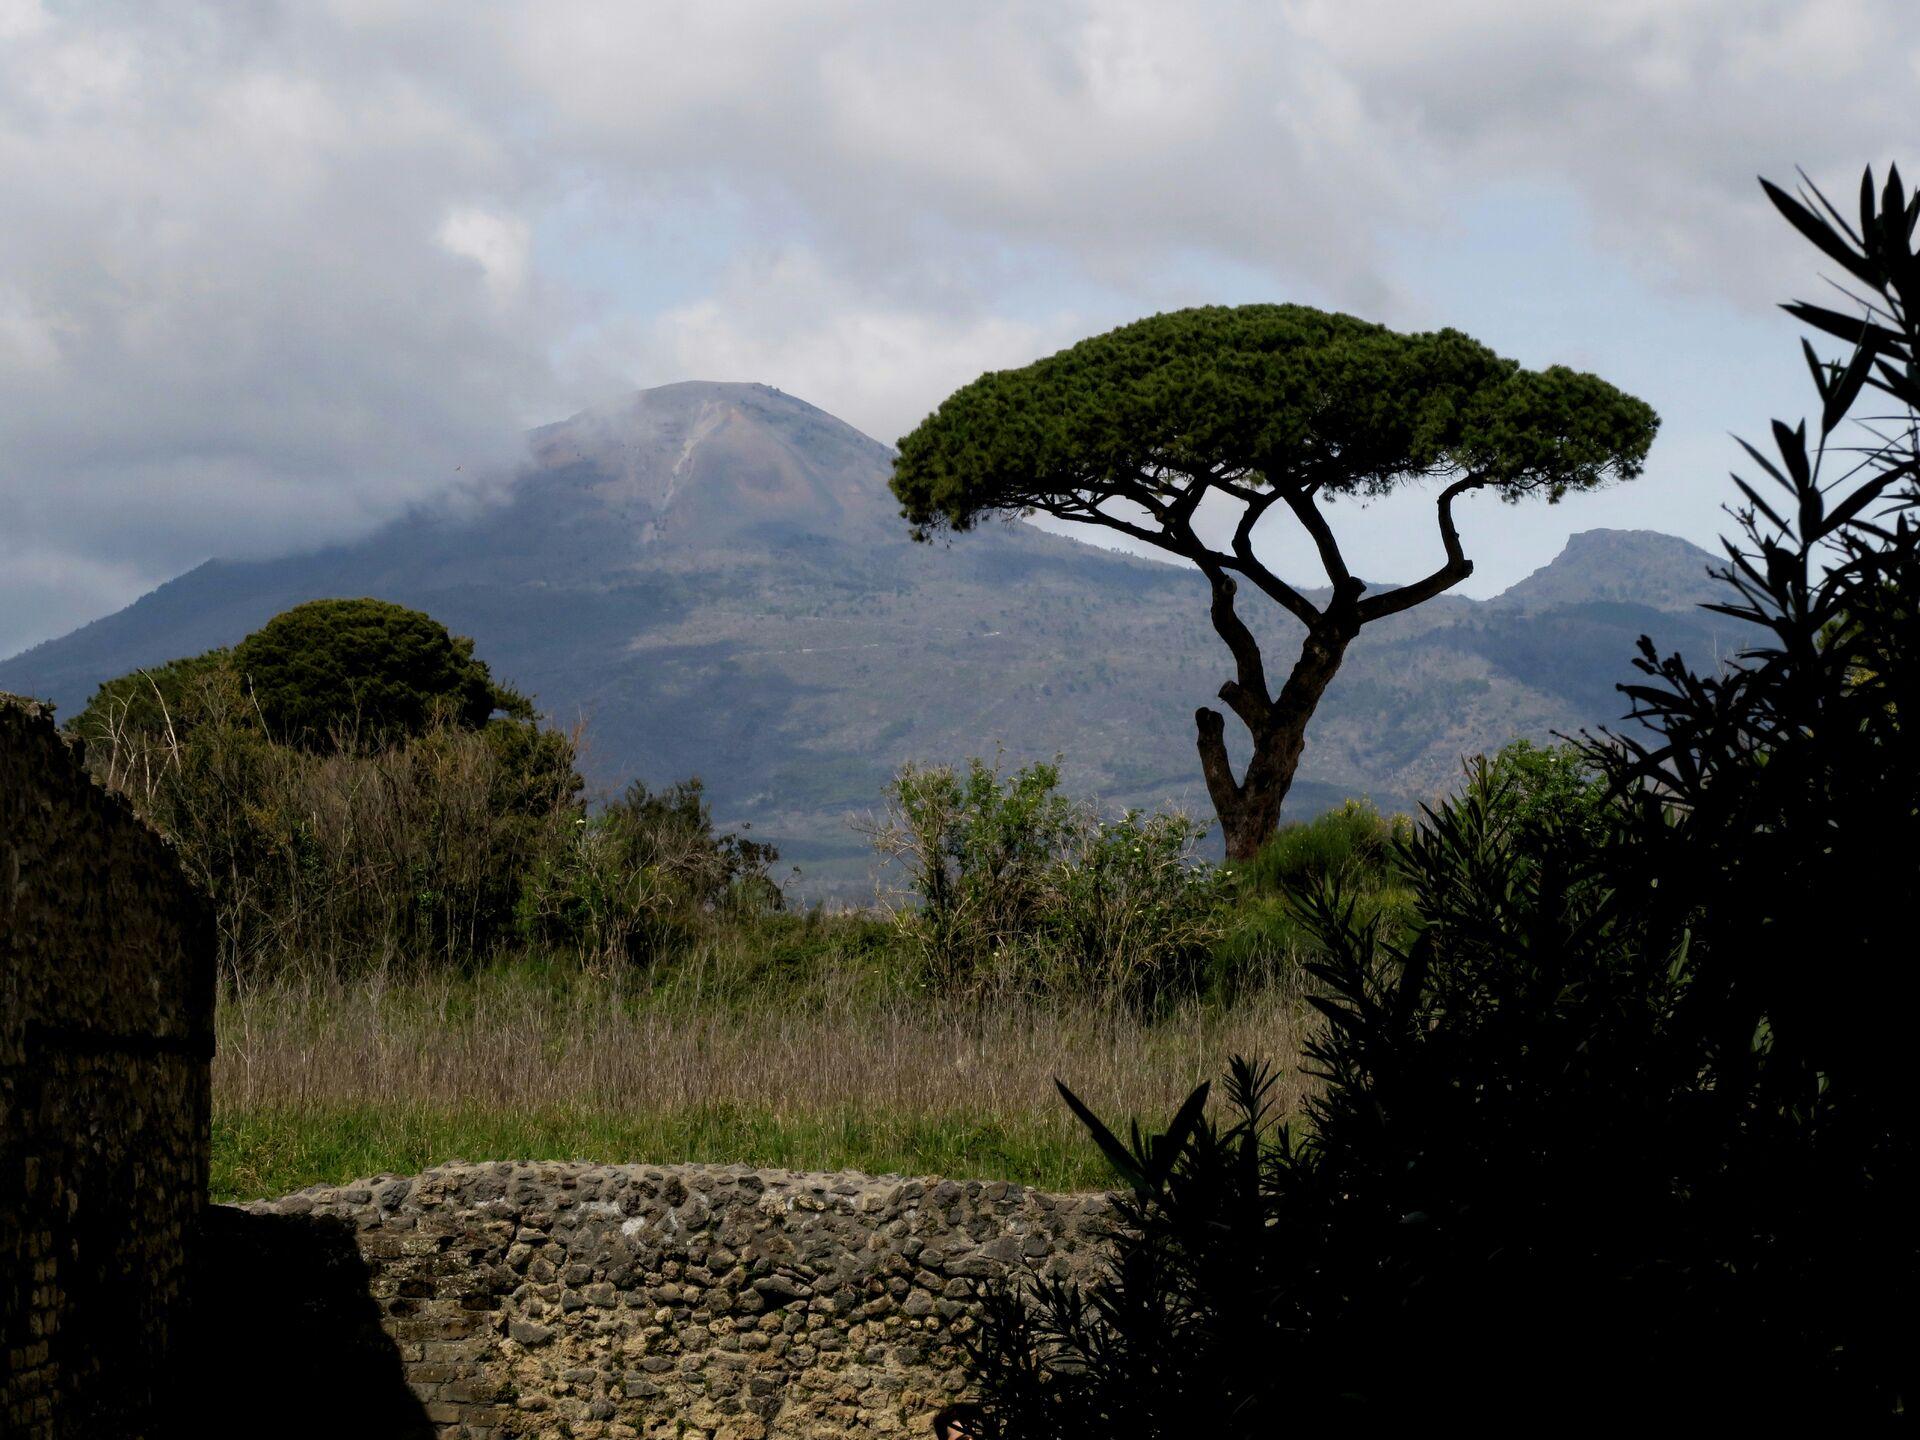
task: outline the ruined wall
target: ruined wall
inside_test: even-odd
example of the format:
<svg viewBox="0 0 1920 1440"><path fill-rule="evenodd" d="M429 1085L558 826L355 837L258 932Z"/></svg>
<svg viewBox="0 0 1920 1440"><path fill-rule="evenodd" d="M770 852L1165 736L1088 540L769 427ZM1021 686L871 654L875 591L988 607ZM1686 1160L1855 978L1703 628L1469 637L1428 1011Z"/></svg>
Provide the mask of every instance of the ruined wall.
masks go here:
<svg viewBox="0 0 1920 1440"><path fill-rule="evenodd" d="M43 710L0 696L0 1361L0 1431L9 1437L140 1436L151 1431L154 1399L179 1322L190 1245L206 1197L214 987L212 922L164 844L120 801L92 783Z"/></svg>
<svg viewBox="0 0 1920 1440"><path fill-rule="evenodd" d="M970 1283L1018 1259L1050 1273L1080 1273L1094 1262L1107 1205L1103 1197L1056 1197L1011 1184L808 1174L696 1165L660 1167L498 1163L446 1166L416 1178L391 1178L251 1204L235 1217L282 1227L281 1247L350 1233L365 1271L352 1282L372 1298L357 1321L330 1321L326 1330L350 1355L324 1368L358 1377L350 1408L365 1417L378 1410L381 1433L449 1437L670 1437L675 1440L924 1435L932 1412L961 1393L957 1335L971 1325ZM367 1364L373 1334L350 1332L380 1329L397 1353L392 1385ZM270 1274L250 1286L254 1295L278 1282Z"/></svg>

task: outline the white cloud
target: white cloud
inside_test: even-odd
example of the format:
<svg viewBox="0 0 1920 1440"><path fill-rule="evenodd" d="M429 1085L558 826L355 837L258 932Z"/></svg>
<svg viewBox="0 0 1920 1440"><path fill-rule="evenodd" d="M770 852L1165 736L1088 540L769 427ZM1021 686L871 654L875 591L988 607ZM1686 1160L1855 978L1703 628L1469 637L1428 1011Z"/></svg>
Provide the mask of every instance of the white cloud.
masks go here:
<svg viewBox="0 0 1920 1440"><path fill-rule="evenodd" d="M521 219L476 206L460 206L449 211L438 232L439 242L452 254L472 261L480 267L488 288L496 300L505 303L518 298L525 288L531 239L529 227Z"/></svg>
<svg viewBox="0 0 1920 1440"><path fill-rule="evenodd" d="M1065 318L1046 326L994 316L954 317L877 303L858 286L832 274L806 252L785 252L738 266L716 296L667 311L635 343L629 369L658 382L676 378L757 381L791 391L889 444L947 393L989 369L1017 366L1076 338L1076 328Z"/></svg>
<svg viewBox="0 0 1920 1440"><path fill-rule="evenodd" d="M49 23L41 0L0 0L0 40L16 40L32 35Z"/></svg>
<svg viewBox="0 0 1920 1440"><path fill-rule="evenodd" d="M0 377L0 508L16 541L0 559L0 579L15 600L0 651L70 622L76 593L90 593L96 614L212 554L255 554L348 536L441 487L456 471L514 455L521 423L550 413L537 314L500 304L491 276L443 247L436 235L458 199L516 183L501 146L425 74L396 73L357 53L349 37L216 8L157 6L116 12L64 11L0 52ZM63 556L60 585L45 581L46 556Z"/></svg>
<svg viewBox="0 0 1920 1440"><path fill-rule="evenodd" d="M0 588L17 601L0 652L69 622L74 590L46 585L44 556L65 556L99 611L211 553L256 552L351 534L513 448L518 428L574 409L610 382L704 374L777 383L890 440L977 369L1018 362L1130 315L1208 297L1204 277L1234 274L1243 291L1338 305L1385 318L1433 314L1440 302L1405 295L1385 237L1443 231L1492 181L1537 179L1580 199L1598 244L1630 258L1648 284L1760 306L1807 285L1808 258L1759 201L1752 176L1799 165L1839 187L1908 140L1920 20L1907 0L1196 0L979 0L939 7L866 0L545 0L351 0L287 7L195 3L63 8L0 0L0 497L16 543L0 555ZM578 274L554 218L588 191L646 214L691 201L728 217L690 292L628 288Z"/></svg>
<svg viewBox="0 0 1920 1440"><path fill-rule="evenodd" d="M1660 282L1757 303L1776 298L1782 278L1805 270L1796 241L1770 218L1754 182L1754 175L1789 176L1796 165L1845 188L1868 161L1884 164L1910 136L1907 63L1920 39L1920 13L1904 0L1618 0L1602 6L1579 0L1468 0L1448 6L1295 0L1286 8L1296 28L1396 131L1395 146L1415 136L1439 162L1436 179L1454 190L1495 177L1545 176L1574 188L1590 206L1601 242L1638 261Z"/></svg>

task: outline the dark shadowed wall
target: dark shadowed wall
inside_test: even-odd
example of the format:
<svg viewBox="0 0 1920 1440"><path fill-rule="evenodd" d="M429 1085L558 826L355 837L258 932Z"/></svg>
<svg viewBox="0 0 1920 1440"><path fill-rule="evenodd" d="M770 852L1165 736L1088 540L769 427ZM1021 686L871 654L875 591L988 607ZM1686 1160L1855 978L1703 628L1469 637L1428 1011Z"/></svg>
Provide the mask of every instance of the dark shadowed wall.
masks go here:
<svg viewBox="0 0 1920 1440"><path fill-rule="evenodd" d="M183 1320L182 1303L207 1187L214 994L214 937L211 913L187 884L163 841L91 780L44 710L0 695L0 1361L0 1432L9 1437L139 1437L155 1432L155 1406Z"/></svg>

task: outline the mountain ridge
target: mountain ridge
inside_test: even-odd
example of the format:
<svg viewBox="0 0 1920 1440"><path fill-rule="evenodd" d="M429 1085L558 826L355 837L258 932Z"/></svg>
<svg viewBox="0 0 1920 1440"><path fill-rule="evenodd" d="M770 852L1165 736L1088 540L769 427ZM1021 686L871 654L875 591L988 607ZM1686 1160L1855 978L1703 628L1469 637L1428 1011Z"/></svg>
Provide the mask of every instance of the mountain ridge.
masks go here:
<svg viewBox="0 0 1920 1440"><path fill-rule="evenodd" d="M751 822L832 889L858 883L863 851L845 816L877 807L897 765L1004 753L1008 764L1063 755L1068 784L1119 805L1178 805L1208 815L1189 726L1229 670L1208 622L1199 573L1014 523L986 525L948 545L912 543L886 484L892 450L813 406L765 386L686 381L532 431L527 468L491 505L409 514L359 542L263 561L210 561L73 633L0 662L0 687L47 696L70 715L105 677L234 641L292 603L324 595L373 594L423 609L474 639L498 677L536 695L558 723L589 723L588 776L601 787L701 773L723 823ZM1299 815L1363 792L1391 806L1436 793L1457 775L1459 754L1616 720L1635 635L1652 628L1665 649L1720 642L1715 627L1685 600L1711 556L1658 532L1581 532L1554 561L1492 601L1445 596L1363 633L1312 726L1290 813ZM1298 633L1283 616L1254 621L1275 668L1291 659ZM1611 565L1627 567L1645 604L1601 593Z"/></svg>

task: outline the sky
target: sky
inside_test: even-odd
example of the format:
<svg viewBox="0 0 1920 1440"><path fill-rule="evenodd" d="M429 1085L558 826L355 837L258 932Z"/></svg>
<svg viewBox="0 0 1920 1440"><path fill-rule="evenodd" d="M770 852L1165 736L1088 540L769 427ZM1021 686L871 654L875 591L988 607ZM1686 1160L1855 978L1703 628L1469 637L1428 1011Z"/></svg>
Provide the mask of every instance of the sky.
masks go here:
<svg viewBox="0 0 1920 1440"><path fill-rule="evenodd" d="M1756 175L1852 194L1864 165L1920 164L1912 121L1920 71L1920 7L1909 0L1059 0L904 5L887 0L540 0L0 1L0 657L110 612L206 558L273 556L359 536L412 506L486 497L513 473L523 431L641 387L685 379L760 381L798 396L890 443L982 370L1019 365L1139 316L1192 304L1291 301L1347 311L1406 331L1453 325L1526 364L1586 368L1653 403L1665 422L1643 478L1550 507L1475 497L1460 509L1478 595L1495 593L1553 558L1571 532L1598 526L1660 529L1709 545L1725 528L1736 435L1804 411L1810 390L1783 299L1830 296L1817 256L1765 206ZM1430 496L1408 495L1334 514L1358 574L1404 580L1438 563ZM1276 525L1261 545L1283 574L1313 582L1310 551Z"/></svg>

